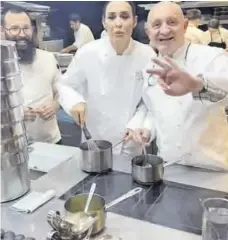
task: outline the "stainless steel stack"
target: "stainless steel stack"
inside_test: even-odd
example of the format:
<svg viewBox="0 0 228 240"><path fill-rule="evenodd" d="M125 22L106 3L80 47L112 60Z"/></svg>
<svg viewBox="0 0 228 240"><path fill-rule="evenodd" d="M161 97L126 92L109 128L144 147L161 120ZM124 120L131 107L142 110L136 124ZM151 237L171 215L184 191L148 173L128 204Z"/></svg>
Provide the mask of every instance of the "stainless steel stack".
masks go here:
<svg viewBox="0 0 228 240"><path fill-rule="evenodd" d="M22 86L21 75L19 67L18 58L14 42L8 41L1 41L1 202L9 201L17 198L23 195L29 190L30 186L28 163L29 156L28 151L28 145L25 128L24 121L23 99L21 95L21 90Z"/></svg>

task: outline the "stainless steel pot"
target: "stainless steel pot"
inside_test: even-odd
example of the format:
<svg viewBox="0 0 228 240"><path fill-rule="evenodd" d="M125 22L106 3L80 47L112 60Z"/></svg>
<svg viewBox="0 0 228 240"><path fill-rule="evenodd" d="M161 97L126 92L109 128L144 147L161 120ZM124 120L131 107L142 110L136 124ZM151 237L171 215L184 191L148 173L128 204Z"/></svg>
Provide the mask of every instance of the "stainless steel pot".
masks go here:
<svg viewBox="0 0 228 240"><path fill-rule="evenodd" d="M29 157L29 153L28 148L26 145L25 147L19 150L12 152L14 153L9 153L7 152L1 153L1 168L14 167L28 161Z"/></svg>
<svg viewBox="0 0 228 240"><path fill-rule="evenodd" d="M23 195L27 192L28 192L30 188L29 171L27 161L25 161L25 162L19 165L2 168L2 165L1 168L1 202L4 202L13 200Z"/></svg>
<svg viewBox="0 0 228 240"><path fill-rule="evenodd" d="M80 146L80 148L82 152L81 165L81 169L89 173L95 173L106 172L112 170L113 164L112 145L110 142L102 140L96 140L98 141L94 141L98 147L99 147L100 151L89 151L87 142L83 142Z"/></svg>
<svg viewBox="0 0 228 240"><path fill-rule="evenodd" d="M15 122L17 123L13 123L8 125L1 125L1 141L9 140L13 138L16 138L24 134L25 130L25 127L24 122Z"/></svg>
<svg viewBox="0 0 228 240"><path fill-rule="evenodd" d="M27 146L28 146L27 136L25 134L23 135L17 136L13 138L6 140L5 141L1 140L1 153L14 153L15 151L15 149L22 149L26 147Z"/></svg>
<svg viewBox="0 0 228 240"><path fill-rule="evenodd" d="M11 41L3 40L1 40L1 58L3 62L5 60L18 59L18 55L16 49L15 42Z"/></svg>
<svg viewBox="0 0 228 240"><path fill-rule="evenodd" d="M162 181L164 173L164 168L176 163L180 161L181 159L176 160L172 162L166 163L164 165L164 163L163 159L158 156L150 154L146 154L148 155L143 155L137 156L132 159L132 176L135 181L141 184L145 185L149 185L157 183L161 181ZM147 164L144 165L145 161L145 157L146 158Z"/></svg>
<svg viewBox="0 0 228 240"><path fill-rule="evenodd" d="M1 112L1 125L7 125L22 121L24 118L24 110L23 106L17 106L19 107L15 107L10 109L2 109Z"/></svg>
<svg viewBox="0 0 228 240"><path fill-rule="evenodd" d="M88 212L92 216L97 218L96 222L94 223L93 228L92 235L94 235L101 232L105 227L106 217L106 213L110 208L119 203L135 195L140 193L142 190L142 188L136 188L118 198L106 205L105 199L101 196L97 194L94 194L90 203L89 209ZM88 193L84 193L86 194L79 194L70 198L71 199L67 200L64 206L65 208L65 212L67 217L65 219L76 218L74 217L78 214L80 218L80 214L83 213L84 215L84 211L86 203L88 197Z"/></svg>
<svg viewBox="0 0 228 240"><path fill-rule="evenodd" d="M8 77L18 75L16 74L20 74L20 69L19 64L17 59L14 59L10 60L5 60L2 62L3 66L4 75Z"/></svg>
<svg viewBox="0 0 228 240"><path fill-rule="evenodd" d="M1 108L2 110L7 109L11 109L15 107L17 107L23 104L23 98L21 93L19 92L13 92L9 94L7 94L1 93Z"/></svg>
<svg viewBox="0 0 228 240"><path fill-rule="evenodd" d="M4 94L9 93L19 91L23 86L21 79L21 78L20 74L18 74L14 76L5 77L1 77L1 93L6 93Z"/></svg>

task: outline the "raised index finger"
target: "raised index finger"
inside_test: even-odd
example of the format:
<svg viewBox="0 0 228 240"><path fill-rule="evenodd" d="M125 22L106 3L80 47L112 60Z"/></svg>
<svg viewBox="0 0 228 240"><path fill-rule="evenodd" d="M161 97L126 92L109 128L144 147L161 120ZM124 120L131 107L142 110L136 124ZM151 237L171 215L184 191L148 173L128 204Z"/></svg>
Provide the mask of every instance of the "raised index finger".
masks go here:
<svg viewBox="0 0 228 240"><path fill-rule="evenodd" d="M155 58L156 59L152 59L153 62L162 68L166 71L168 71L172 69L172 67L167 63L159 59Z"/></svg>

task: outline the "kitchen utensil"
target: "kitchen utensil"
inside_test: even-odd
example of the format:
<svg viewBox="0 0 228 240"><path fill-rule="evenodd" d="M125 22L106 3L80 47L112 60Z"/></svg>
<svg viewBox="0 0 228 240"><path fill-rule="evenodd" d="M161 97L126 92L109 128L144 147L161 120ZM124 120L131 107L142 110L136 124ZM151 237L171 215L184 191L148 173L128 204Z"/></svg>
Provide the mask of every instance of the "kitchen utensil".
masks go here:
<svg viewBox="0 0 228 240"><path fill-rule="evenodd" d="M112 146L112 149L116 148L118 146L124 142L125 141L125 137L123 138L115 144Z"/></svg>
<svg viewBox="0 0 228 240"><path fill-rule="evenodd" d="M1 115L1 202L10 201L20 197L28 191L30 187L30 183L28 167L28 150L26 144L20 141L19 137L26 134L23 118L24 118L23 103L19 90L22 84L21 80L19 64L15 44L15 42L7 41L0 41L1 49L1 70L0 75L1 83Z"/></svg>
<svg viewBox="0 0 228 240"><path fill-rule="evenodd" d="M91 201L96 188L96 183L93 183L91 186L89 194L87 199L86 204L84 211L85 214L88 215L88 212Z"/></svg>
<svg viewBox="0 0 228 240"><path fill-rule="evenodd" d="M17 59L13 59L9 60L3 60L3 62L2 62L5 76L10 77L10 76L14 76L20 74L20 69L19 64Z"/></svg>
<svg viewBox="0 0 228 240"><path fill-rule="evenodd" d="M25 131L25 128L24 123L22 120L21 122L11 123L7 125L5 124L6 125L1 125L1 139L2 141L9 140L15 137L16 139L19 136L23 135Z"/></svg>
<svg viewBox="0 0 228 240"><path fill-rule="evenodd" d="M3 166L1 166L1 203L13 200L22 196L29 191L30 187L29 172L27 161L24 161L24 163L14 166L10 165L9 167Z"/></svg>
<svg viewBox="0 0 228 240"><path fill-rule="evenodd" d="M8 153L14 153L15 151L15 149L22 149L29 145L28 144L26 136L23 134L24 135L17 136L10 139L4 141L3 139L1 142L1 153L7 152Z"/></svg>
<svg viewBox="0 0 228 240"><path fill-rule="evenodd" d="M29 157L28 151L28 147L26 145L24 148L17 150L19 149L15 149L14 152L8 153L9 152L5 152L1 153L1 168L12 167L16 166L25 162L28 161Z"/></svg>
<svg viewBox="0 0 228 240"><path fill-rule="evenodd" d="M143 160L142 166L149 166L150 164L148 162L148 158L146 148L144 142L142 141L141 143L144 157L144 162Z"/></svg>
<svg viewBox="0 0 228 240"><path fill-rule="evenodd" d="M137 156L132 159L132 176L135 181L141 184L150 185L159 182L163 179L164 172L164 168L172 165L182 160L180 159L168 163L164 163L163 159L158 156L150 154L145 155L147 156L143 155ZM143 166L145 159L146 156L148 164L144 165Z"/></svg>
<svg viewBox="0 0 228 240"><path fill-rule="evenodd" d="M1 61L16 59L18 59L18 56L15 45L15 42L5 40L1 40Z"/></svg>
<svg viewBox="0 0 228 240"><path fill-rule="evenodd" d="M61 67L67 67L70 63L72 60L74 55L73 54L65 53L54 53L55 56L58 63Z"/></svg>
<svg viewBox="0 0 228 240"><path fill-rule="evenodd" d="M1 109L1 125L7 125L12 124L23 121L24 117L24 109L22 105L20 105L20 106L12 108L6 109Z"/></svg>
<svg viewBox="0 0 228 240"><path fill-rule="evenodd" d="M5 93L6 94L12 92L16 92L20 90L23 86L21 79L21 78L20 74L18 74L14 76L5 77L1 77L1 94Z"/></svg>
<svg viewBox="0 0 228 240"><path fill-rule="evenodd" d="M92 137L85 123L82 128L82 130L87 141L89 151L99 151L99 148L95 142L95 141L92 140Z"/></svg>
<svg viewBox="0 0 228 240"><path fill-rule="evenodd" d="M201 200L204 211L203 215L202 224L202 239L205 240L227 240L228 238L228 201L227 199L217 198L211 198L207 199Z"/></svg>
<svg viewBox="0 0 228 240"><path fill-rule="evenodd" d="M57 240L65 239L66 240L84 240L87 238L85 237L90 237L93 223L92 224L85 232L81 233L77 232L78 228L77 224L73 224L67 221L66 221L64 217L61 217L60 212L56 211L49 211L47 216L47 220L48 224L52 227L52 231L49 233L48 234L48 239L52 240L56 240L52 238L55 236L59 238Z"/></svg>
<svg viewBox="0 0 228 240"><path fill-rule="evenodd" d="M7 109L11 109L15 107L17 107L23 104L23 98L20 92L13 92L10 94L6 93L8 94L1 93L1 108L2 110Z"/></svg>
<svg viewBox="0 0 228 240"><path fill-rule="evenodd" d="M96 140L95 142L99 149L99 151L89 151L87 142L83 142L80 146L80 148L82 152L81 165L81 169L86 172L91 173L95 173L106 172L111 170L113 166L113 165L112 144L110 142L101 140Z"/></svg>
<svg viewBox="0 0 228 240"><path fill-rule="evenodd" d="M105 199L101 196L97 194L94 194L91 201L90 206L89 214L93 214L92 215L97 217L97 219L93 226L92 236L102 231L105 227L106 216L106 212L112 207L117 204L135 195L140 193L142 190L142 188L136 188L116 199L108 204L106 204ZM79 214L84 211L84 209L88 195L89 194L79 194L72 197L68 200L64 204L66 215L68 219L72 217L73 218L75 214Z"/></svg>

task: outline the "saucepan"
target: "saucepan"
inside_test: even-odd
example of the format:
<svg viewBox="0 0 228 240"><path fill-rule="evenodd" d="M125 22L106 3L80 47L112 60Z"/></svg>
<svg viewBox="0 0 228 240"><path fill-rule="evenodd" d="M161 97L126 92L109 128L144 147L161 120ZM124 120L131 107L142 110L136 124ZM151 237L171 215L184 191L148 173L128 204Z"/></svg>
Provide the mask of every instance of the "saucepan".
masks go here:
<svg viewBox="0 0 228 240"><path fill-rule="evenodd" d="M1 93L6 93L19 91L23 86L21 79L21 75L20 74L16 74L18 75L7 77L1 77Z"/></svg>
<svg viewBox="0 0 228 240"><path fill-rule="evenodd" d="M176 160L168 163L164 163L163 159L161 157L151 154L146 154L148 155L143 155L137 156L132 159L132 176L135 181L141 184L145 185L149 185L157 183L163 180L164 171L164 167L165 168L174 164L180 161L181 159Z"/></svg>
<svg viewBox="0 0 228 240"><path fill-rule="evenodd" d="M97 194L94 194L91 201L89 206L88 213L92 216L97 218L93 226L92 236L93 235L95 235L101 232L105 228L106 216L107 211L112 207L117 204L135 195L139 194L142 190L143 189L138 187L132 190L118 198L108 204L107 205L105 199L101 196ZM80 215L83 214L84 216L84 211L86 203L88 197L88 193L82 193L84 194L79 194L72 197L68 200L66 201L64 206L65 208L66 220L72 221L72 219L80 219Z"/></svg>
<svg viewBox="0 0 228 240"><path fill-rule="evenodd" d="M80 148L82 152L81 165L81 169L86 172L89 173L95 173L108 172L112 170L113 164L113 151L112 153L113 148L120 144L125 140L123 139L113 146L111 142L104 140L92 140L92 137L85 124L82 129L83 132L87 141L82 143L81 142ZM95 149L98 148L97 150Z"/></svg>

